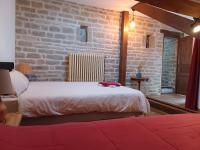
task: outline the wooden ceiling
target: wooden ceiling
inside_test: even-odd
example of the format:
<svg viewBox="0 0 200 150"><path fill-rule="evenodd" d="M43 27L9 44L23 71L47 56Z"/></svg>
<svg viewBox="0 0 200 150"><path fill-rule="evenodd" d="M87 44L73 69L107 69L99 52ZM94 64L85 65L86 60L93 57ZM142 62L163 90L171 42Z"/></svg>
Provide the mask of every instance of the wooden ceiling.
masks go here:
<svg viewBox="0 0 200 150"><path fill-rule="evenodd" d="M172 13L167 12L159 8L152 6L148 4L143 3L139 3L133 7L133 9L138 11L148 16L161 22L165 24L173 27L180 30L185 33L190 34L191 34L191 25L193 22L192 20L182 17Z"/></svg>
<svg viewBox="0 0 200 150"><path fill-rule="evenodd" d="M132 10L135 10L140 12L146 15L163 23L173 27L187 34L192 35L198 37L200 37L200 33L198 33L194 34L192 31L192 24L194 24L194 21L190 19L183 17L179 15L173 14L176 13L177 13L193 17L194 18L200 18L200 3L197 3L190 0L137 0L141 2L132 7Z"/></svg>
<svg viewBox="0 0 200 150"><path fill-rule="evenodd" d="M194 17L195 18L200 18L200 4L189 0L137 0L140 2L149 4L166 10L174 12L185 15Z"/></svg>

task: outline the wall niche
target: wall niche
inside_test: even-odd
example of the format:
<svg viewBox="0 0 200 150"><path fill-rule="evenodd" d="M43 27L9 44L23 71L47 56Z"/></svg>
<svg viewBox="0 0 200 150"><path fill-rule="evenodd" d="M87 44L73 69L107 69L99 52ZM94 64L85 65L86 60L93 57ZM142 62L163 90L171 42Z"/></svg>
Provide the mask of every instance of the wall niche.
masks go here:
<svg viewBox="0 0 200 150"><path fill-rule="evenodd" d="M146 34L146 36L144 38L144 47L147 48L155 48L155 36L152 34Z"/></svg>

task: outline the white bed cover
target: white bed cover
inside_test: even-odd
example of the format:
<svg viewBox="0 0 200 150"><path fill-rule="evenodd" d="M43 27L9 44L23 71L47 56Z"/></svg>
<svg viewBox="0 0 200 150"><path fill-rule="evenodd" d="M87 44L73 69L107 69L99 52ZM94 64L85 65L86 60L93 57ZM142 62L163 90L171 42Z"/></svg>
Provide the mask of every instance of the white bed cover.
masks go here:
<svg viewBox="0 0 200 150"><path fill-rule="evenodd" d="M24 93L19 96L19 107L20 111L24 116L29 117L34 117L54 115L64 115L78 113L101 112L138 112L149 113L150 109L150 106L148 101L142 92L129 88L121 86L119 87L104 87L95 82L50 82L30 82L28 89Z"/></svg>

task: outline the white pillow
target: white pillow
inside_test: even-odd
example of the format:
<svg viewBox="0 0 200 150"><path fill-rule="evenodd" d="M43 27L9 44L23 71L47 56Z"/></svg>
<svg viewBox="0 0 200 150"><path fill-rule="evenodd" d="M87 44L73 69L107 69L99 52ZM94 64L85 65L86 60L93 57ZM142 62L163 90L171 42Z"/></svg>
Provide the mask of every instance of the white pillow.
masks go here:
<svg viewBox="0 0 200 150"><path fill-rule="evenodd" d="M13 88L15 91L17 95L18 96L22 94L28 87L29 85L29 81L27 77L23 74L22 73L15 70L14 70L10 72L10 75L12 83Z"/></svg>

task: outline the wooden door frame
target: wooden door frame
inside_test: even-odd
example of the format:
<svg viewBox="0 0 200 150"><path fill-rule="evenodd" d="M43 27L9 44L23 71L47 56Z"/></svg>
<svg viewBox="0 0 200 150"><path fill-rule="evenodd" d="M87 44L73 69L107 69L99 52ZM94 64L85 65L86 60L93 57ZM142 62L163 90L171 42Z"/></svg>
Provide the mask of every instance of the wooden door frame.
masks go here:
<svg viewBox="0 0 200 150"><path fill-rule="evenodd" d="M163 33L164 34L163 39L163 51L164 49L164 39L165 37L176 38L177 40L177 49L176 64L176 74L175 81L176 79L175 84L175 93L177 93L177 79L178 65L178 58L179 48L179 44L180 38L184 37L184 33L171 31L162 29L161 28L160 33ZM161 87L162 89L162 84ZM162 58L163 60L163 57Z"/></svg>
<svg viewBox="0 0 200 150"><path fill-rule="evenodd" d="M181 53L181 49L180 49L180 40L184 38L191 38L194 39L195 37L189 35L184 37L185 37L179 38L179 41L178 41L177 65L178 65L178 53L180 54ZM194 45L194 40L192 41L192 45L191 45L191 57L190 58L191 58L191 60L190 60L190 64L189 64L189 71L190 71L191 61L192 61L192 50ZM176 87L177 87L177 79L176 79ZM178 93L177 88L176 88L176 93ZM178 73L178 67L177 67L177 73ZM189 81L187 81L187 86ZM186 93L187 91L186 91L184 95L186 95ZM188 80L189 80L189 77L188 77ZM187 72L190 73L190 72ZM183 92L182 95L183 95ZM187 87L186 87L187 88ZM186 89L187 90L187 89ZM180 94L181 94L181 93Z"/></svg>

